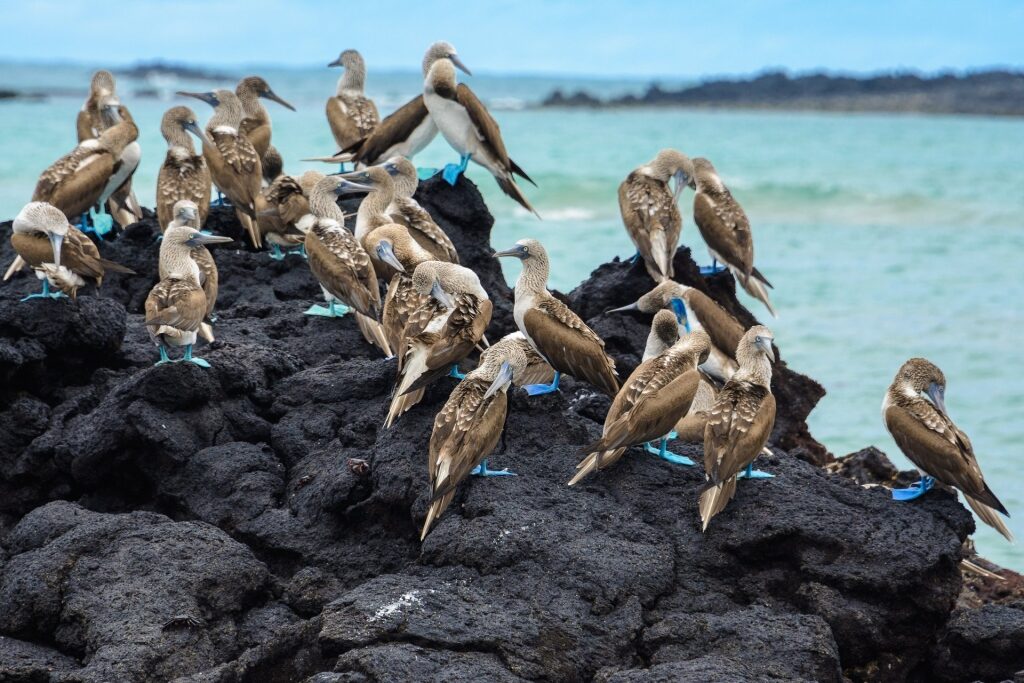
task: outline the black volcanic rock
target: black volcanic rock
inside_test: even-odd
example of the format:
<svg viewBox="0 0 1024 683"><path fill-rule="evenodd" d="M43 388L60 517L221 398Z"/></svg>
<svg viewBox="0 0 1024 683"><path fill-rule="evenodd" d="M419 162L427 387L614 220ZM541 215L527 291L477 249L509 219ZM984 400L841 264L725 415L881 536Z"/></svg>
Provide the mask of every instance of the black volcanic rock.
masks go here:
<svg viewBox="0 0 1024 683"><path fill-rule="evenodd" d="M105 256L139 270L138 277L111 276L99 294L84 290L77 302L16 302L38 282L26 273L0 287L0 329L4 382L0 398L0 681L269 681L484 680L492 681L953 680L960 676L1002 676L1019 664L1017 611L954 609L962 584L958 565L972 519L951 494L938 490L912 504L893 504L885 488L868 488L810 463L826 459L803 421L823 390L778 362L775 389L781 411L771 456L757 462L777 478L743 483L728 508L701 534L696 503L703 472L671 465L633 449L616 465L569 489L578 449L598 435L610 399L568 376L557 394L531 398L512 392L506 428L491 462L520 476L467 481L425 542L417 538L429 501L425 454L434 416L456 382L443 378L389 431L381 428L397 365L365 344L350 317L334 320L304 316L302 310L321 296L304 260L292 256L278 263L237 243L215 251L222 278L215 343L196 348L213 366L152 365L158 356L142 325L142 300L155 279L155 222L150 217L100 246ZM511 295L488 243L493 219L465 176L453 188L438 180L423 182L418 197L448 232L495 301L491 340L512 329ZM639 360L649 321L638 315L604 315L651 288L643 270L623 263L605 264L566 298L604 337L624 372ZM728 274L701 281L686 248L675 257L681 280L704 289L746 325L755 319L735 298ZM208 227L241 238L229 209L217 208ZM12 258L5 226L0 228L0 263ZM672 443L674 449L700 460L700 446Z"/></svg>

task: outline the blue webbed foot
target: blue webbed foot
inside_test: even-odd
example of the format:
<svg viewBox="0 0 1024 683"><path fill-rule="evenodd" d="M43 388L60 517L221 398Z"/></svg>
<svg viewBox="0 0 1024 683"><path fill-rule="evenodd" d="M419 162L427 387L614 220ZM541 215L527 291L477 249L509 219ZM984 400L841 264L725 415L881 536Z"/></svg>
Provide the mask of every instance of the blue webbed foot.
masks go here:
<svg viewBox="0 0 1024 683"><path fill-rule="evenodd" d="M314 305L304 312L306 315L310 315L335 318L344 316L349 311L348 307L331 302L328 307Z"/></svg>
<svg viewBox="0 0 1024 683"><path fill-rule="evenodd" d="M920 497L934 486L934 479L929 476L923 476L919 483L905 489L893 489L891 493L894 500L903 501L913 500Z"/></svg>
<svg viewBox="0 0 1024 683"><path fill-rule="evenodd" d="M308 260L308 255L305 248L304 244L291 248L286 251L286 255L297 255L303 258Z"/></svg>
<svg viewBox="0 0 1024 683"><path fill-rule="evenodd" d="M722 265L718 264L717 260L713 260L711 266L704 266L700 267L700 274L703 276L713 275L724 271L728 268L724 264Z"/></svg>
<svg viewBox="0 0 1024 683"><path fill-rule="evenodd" d="M167 352L165 347L159 346L160 360L155 363L154 366L158 366L160 365L174 362L169 359Z"/></svg>
<svg viewBox="0 0 1024 683"><path fill-rule="evenodd" d="M674 464L685 466L695 466L696 464L693 460L688 457L679 455L667 450L667 445L668 439L660 439L660 444L657 448L651 441L644 445L644 450L649 453Z"/></svg>
<svg viewBox="0 0 1024 683"><path fill-rule="evenodd" d="M457 164L447 164L442 171L442 176L444 180L454 187L460 175L464 173L466 169L471 156L470 154L465 154L460 157L460 162Z"/></svg>
<svg viewBox="0 0 1024 683"><path fill-rule="evenodd" d="M551 384L534 384L524 385L524 388L529 396L540 395L557 392L560 378L560 372L556 372L553 380Z"/></svg>
<svg viewBox="0 0 1024 683"><path fill-rule="evenodd" d="M90 215L92 222L92 231L99 236L104 236L112 231L113 227L113 218L105 212L100 213L90 210Z"/></svg>
<svg viewBox="0 0 1024 683"><path fill-rule="evenodd" d="M460 371L457 364L453 364L449 373L449 377L451 377L461 381L466 378L466 374Z"/></svg>
<svg viewBox="0 0 1024 683"><path fill-rule="evenodd" d="M629 259L629 264L634 264L638 262L641 258L641 254L639 250L637 250L633 256Z"/></svg>
<svg viewBox="0 0 1024 683"><path fill-rule="evenodd" d="M487 459L484 459L481 463L470 471L470 475L483 477L504 476L517 476L515 472L511 472L506 468L499 470L490 470L487 466Z"/></svg>
<svg viewBox="0 0 1024 683"><path fill-rule="evenodd" d="M271 243L269 253L270 258L276 260L284 260L285 255L280 246L275 243Z"/></svg>
<svg viewBox="0 0 1024 683"><path fill-rule="evenodd" d="M208 368L212 366L206 360L192 355L192 345L188 345L185 347L185 351L182 361L189 362L201 367Z"/></svg>
<svg viewBox="0 0 1024 683"><path fill-rule="evenodd" d="M344 162L340 162L339 164L339 168L338 172L339 174L347 172L346 171L346 163Z"/></svg>
<svg viewBox="0 0 1024 683"><path fill-rule="evenodd" d="M754 470L752 464L748 464L746 468L737 475L737 479L765 479L774 478L775 475L759 470Z"/></svg>
<svg viewBox="0 0 1024 683"><path fill-rule="evenodd" d="M49 298L54 300L68 297L63 293L58 291L54 292L50 292L49 282L46 278L42 282L42 288L41 292L29 295L19 300L22 302L37 298Z"/></svg>
<svg viewBox="0 0 1024 683"><path fill-rule="evenodd" d="M430 167L417 167L417 176L419 180L426 180L435 176L439 173L439 169Z"/></svg>

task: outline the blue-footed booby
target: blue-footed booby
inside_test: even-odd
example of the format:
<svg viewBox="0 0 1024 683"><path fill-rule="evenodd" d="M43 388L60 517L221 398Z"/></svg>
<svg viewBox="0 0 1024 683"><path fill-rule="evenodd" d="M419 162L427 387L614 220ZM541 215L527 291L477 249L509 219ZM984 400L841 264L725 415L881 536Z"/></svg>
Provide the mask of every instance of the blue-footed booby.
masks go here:
<svg viewBox="0 0 1024 683"><path fill-rule="evenodd" d="M69 224L67 217L61 210L45 202L33 201L23 207L13 221L11 243L18 257L5 276L5 281L24 263L31 267L42 282L42 293L27 296L21 301L44 297L57 298L63 295L75 297L79 288L91 280L99 287L107 270L132 274L133 270L102 258L95 244L82 232ZM51 286L58 291L51 293Z"/></svg>
<svg viewBox="0 0 1024 683"><path fill-rule="evenodd" d="M591 473L615 463L629 447L659 440L662 446L655 454L675 464L694 465L688 458L669 453L666 449L669 434L675 425L688 411L696 393L700 377L696 367L706 359L710 346L709 337L701 330L678 338L678 327L671 312L663 311L655 316L645 356L652 354L628 378L616 396L606 418L602 437L578 453L586 456L577 466L577 472L568 485L574 485ZM679 339L665 349L665 344L674 337Z"/></svg>
<svg viewBox="0 0 1024 683"><path fill-rule="evenodd" d="M182 200L193 201L198 208L198 227L204 225L209 209L211 193L211 180L210 173L203 155L196 151L189 133L193 134L204 144L210 143L202 129L198 124L196 115L189 107L176 106L169 109L164 115L161 122L161 132L167 144L167 153L158 175L156 191L157 217L162 232L174 218L176 204Z"/></svg>
<svg viewBox="0 0 1024 683"><path fill-rule="evenodd" d="M380 122L379 112L373 101L365 95L366 66L362 55L354 49L346 49L328 67L343 67L344 71L338 81L335 95L326 101L326 116L334 139L341 150L349 149L366 139L374 130Z"/></svg>
<svg viewBox="0 0 1024 683"><path fill-rule="evenodd" d="M460 155L459 165L449 164L443 171L444 179L453 185L471 160L487 169L494 177L502 191L530 212L539 216L515 182L514 173L532 183L532 179L510 158L502 138L499 126L482 102L468 86L457 82L455 68L470 73L460 60L450 43L440 42L432 45L426 53L424 63L427 68L424 84L424 102L440 133Z"/></svg>
<svg viewBox="0 0 1024 683"><path fill-rule="evenodd" d="M388 224L373 230L367 237L363 244L373 260L387 265L389 270L394 273L390 280L384 300L381 323L390 348L396 350L400 347L403 333L410 317L417 309L429 303L430 293L420 294L413 283L412 275L419 264L434 260L431 254L425 250L414 240L405 227L397 224Z"/></svg>
<svg viewBox="0 0 1024 683"><path fill-rule="evenodd" d="M744 469L747 478L760 478L753 473L752 464L767 442L775 422L776 404L770 388L774 353L772 347L773 335L768 328L758 325L747 330L735 351L739 368L718 394L715 404L709 409L704 435L705 475L709 481L700 489L699 508L702 524L702 531L706 530L711 519L722 511L735 494L737 477Z"/></svg>
<svg viewBox="0 0 1024 683"><path fill-rule="evenodd" d="M985 481L969 439L950 418L944 402L946 383L945 376L939 368L924 358L912 358L902 365L886 393L882 406L882 416L886 427L901 450L921 472L921 482L912 488L893 490L892 495L897 500L913 500L933 487L935 480L959 490L980 519L1012 542L1013 536L998 514L1010 515Z"/></svg>
<svg viewBox="0 0 1024 683"><path fill-rule="evenodd" d="M496 257L514 257L522 260L522 271L515 285L514 317L518 328L526 337L537 351L556 371L551 385L530 385L525 388L530 395L549 393L557 390L560 376L563 372L588 382L610 396L615 396L619 389L614 361L605 353L604 342L574 312L550 293L546 286L549 273L549 260L545 249L536 239L525 239L517 242L515 247L494 253Z"/></svg>
<svg viewBox="0 0 1024 683"><path fill-rule="evenodd" d="M167 352L167 346L184 347L183 360L205 367L210 367L206 361L192 355L192 349L203 321L208 313L208 301L200 283L201 271L192 254L194 248L207 244L230 242L232 238L205 234L194 227L173 222L165 232L160 248L159 265L161 279L151 291L145 302L145 323L152 339L160 350L160 359L157 364L170 362ZM191 218L192 212L186 209L182 212L185 219Z"/></svg>
<svg viewBox="0 0 1024 683"><path fill-rule="evenodd" d="M693 162L684 154L674 149L664 149L651 161L633 170L619 186L618 194L620 211L627 232L637 249L637 253L643 260L647 270L656 283L673 278L673 261L678 244L682 226L682 220L677 201L684 186L693 184L694 170ZM675 181L674 192L669 186L670 179Z"/></svg>
<svg viewBox="0 0 1024 683"><path fill-rule="evenodd" d="M459 265L435 261L429 261L418 265L413 273L413 286L418 293L431 295L431 300L411 314L404 330L400 347L395 350L399 362L396 386L384 427L391 427L399 416L419 402L427 385L445 375L472 351L480 341L491 318L492 303L474 272Z"/></svg>
<svg viewBox="0 0 1024 683"><path fill-rule="evenodd" d="M302 187L297 179L289 175L279 174L263 192L266 208L258 214L258 228L261 234L261 240L269 245L270 257L275 260L283 260L288 253L296 253L305 258L306 254L304 246L305 235L315 219L310 210L308 200Z"/></svg>
<svg viewBox="0 0 1024 683"><path fill-rule="evenodd" d="M777 315L770 302L766 287L773 287L754 265L754 247L750 223L743 209L722 181L711 162L704 158L695 158L693 162L696 193L694 199L694 219L713 259L726 265L739 283L749 294L762 302L773 316Z"/></svg>
<svg viewBox="0 0 1024 683"><path fill-rule="evenodd" d="M268 182L272 182L276 174L270 170L281 165L275 161L280 159L279 153L271 146L271 120L268 112L259 100L265 98L274 101L295 112L294 107L275 93L264 79L258 76L250 76L240 80L236 87L235 93L241 103L244 120L240 129L249 139L261 160L261 173ZM268 153L274 160L268 159Z"/></svg>
<svg viewBox="0 0 1024 683"><path fill-rule="evenodd" d="M231 238L219 237L212 239L197 240L191 243L191 257L199 268L199 282L206 298L206 309L203 322L198 332L208 343L214 341L212 323L215 319L213 314L219 290L219 273L214 259L206 244L231 242ZM180 200L173 206L173 219L167 227L187 227L197 229L201 227L200 220L202 205L189 200ZM162 259L158 262L159 276L162 280L172 274L167 268L172 264L178 263L173 250L179 247L171 246L171 257L166 261ZM161 243L161 254L165 248Z"/></svg>
<svg viewBox="0 0 1024 683"><path fill-rule="evenodd" d="M444 406L435 418L429 444L428 472L431 488L431 503L421 533L422 541L436 520L447 508L454 496L456 487L472 473L479 473L485 476L513 475L506 470L491 471L486 468L486 459L498 443L505 423L508 401L507 393L510 383L526 371L529 361L522 347L516 344L509 344L499 348L491 347L483 355L477 368L468 373L465 378L452 392Z"/></svg>
<svg viewBox="0 0 1024 683"><path fill-rule="evenodd" d="M401 156L394 156L383 162L383 168L394 178L395 194L387 211L396 222L400 222L407 226L413 238L437 260L459 264L458 252L451 240L430 215L413 197L417 189L419 181L416 168L409 159Z"/></svg>
<svg viewBox="0 0 1024 683"><path fill-rule="evenodd" d="M117 123L116 118L112 117L106 103L112 99L117 99L116 90L116 83L113 75L108 70L98 70L93 74L90 84L89 94L77 116L76 121L77 140L80 143L86 140L98 138L103 131Z"/></svg>
<svg viewBox="0 0 1024 683"><path fill-rule="evenodd" d="M178 91L179 95L196 98L214 107L214 113L204 129L209 142L203 142L203 153L213 181L221 192L231 201L238 219L256 249L262 245L257 227L257 212L262 209L262 165L259 154L253 144L240 128L244 117L242 105L236 94L229 90L221 89L216 91L197 93Z"/></svg>

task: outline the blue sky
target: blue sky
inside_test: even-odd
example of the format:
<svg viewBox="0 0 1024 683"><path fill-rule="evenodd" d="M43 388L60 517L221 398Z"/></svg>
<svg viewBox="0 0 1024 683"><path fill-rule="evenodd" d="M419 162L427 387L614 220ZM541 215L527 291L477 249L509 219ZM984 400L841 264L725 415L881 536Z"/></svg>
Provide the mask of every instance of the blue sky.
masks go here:
<svg viewBox="0 0 1024 683"><path fill-rule="evenodd" d="M157 58L190 63L308 65L324 64L345 47L360 49L374 69L416 69L426 45L441 38L453 42L471 69L484 72L659 76L688 76L747 73L770 67L859 71L901 68L928 70L1024 64L1021 30L1024 25L1024 3L1013 0L980 0L973 2L874 0L835 2L820 0L735 0L729 3L645 0L626 3L528 0L485 2L471 0L352 2L344 0L294 0L286 3L267 0L143 0L120 3L98 3L93 0L4 1L2 12L6 29L0 48L0 60L65 61L115 65Z"/></svg>

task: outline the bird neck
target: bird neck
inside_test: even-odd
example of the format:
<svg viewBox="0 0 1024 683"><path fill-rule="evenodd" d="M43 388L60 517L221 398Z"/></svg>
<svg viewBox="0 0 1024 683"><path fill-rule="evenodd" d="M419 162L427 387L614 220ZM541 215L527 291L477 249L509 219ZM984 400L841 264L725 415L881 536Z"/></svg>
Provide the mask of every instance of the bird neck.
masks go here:
<svg viewBox="0 0 1024 683"><path fill-rule="evenodd" d="M655 330L651 330L648 336L642 360L645 361L662 354L670 347Z"/></svg>
<svg viewBox="0 0 1024 683"><path fill-rule="evenodd" d="M207 131L213 130L219 126L227 126L233 128L237 131L243 118L243 114L241 106L237 100L233 101L230 100L226 101L221 101L216 107L213 115L207 125Z"/></svg>
<svg viewBox="0 0 1024 683"><path fill-rule="evenodd" d="M254 89L244 88L237 94L241 105L243 117L253 119L259 122L269 121L269 115L267 111L260 101L258 96Z"/></svg>
<svg viewBox="0 0 1024 683"><path fill-rule="evenodd" d="M111 152L115 157L119 157L126 147L138 137L138 130L133 121L123 121L103 132L100 137L100 142L103 147Z"/></svg>
<svg viewBox="0 0 1024 683"><path fill-rule="evenodd" d="M759 385L770 391L772 371L771 363L763 353L753 353L749 351L745 353L738 353L739 368L732 378L738 381L743 381Z"/></svg>
<svg viewBox="0 0 1024 683"><path fill-rule="evenodd" d="M336 94L340 95L345 91L355 91L361 94L364 90L366 73L364 66L359 65L345 68L343 73L338 80Z"/></svg>
<svg viewBox="0 0 1024 683"><path fill-rule="evenodd" d="M159 268L161 273L170 274L179 274L185 276L191 276L195 283L198 284L200 275L198 266L192 257L191 249L188 245L165 239L161 243L159 257Z"/></svg>
<svg viewBox="0 0 1024 683"><path fill-rule="evenodd" d="M360 204L357 214L357 226L370 227L377 227L383 224L392 222L387 213L387 209L394 198L393 190L382 187L369 193Z"/></svg>
<svg viewBox="0 0 1024 683"><path fill-rule="evenodd" d="M695 182L698 190L707 193L721 193L725 188L719 176L715 173L702 173L696 177Z"/></svg>
<svg viewBox="0 0 1024 683"><path fill-rule="evenodd" d="M168 149L172 149L176 147L186 150L190 156L195 156L195 149L190 135L178 125L173 125L167 129L162 131L164 138L168 145Z"/></svg>
<svg viewBox="0 0 1024 683"><path fill-rule="evenodd" d="M447 86L448 89L453 90L457 85L455 69L451 61L447 59L439 59L432 64L427 72L425 77L426 87L428 90L435 91L439 85Z"/></svg>
<svg viewBox="0 0 1024 683"><path fill-rule="evenodd" d="M546 290L546 285L549 273L549 265L546 258L532 256L522 262L523 266L522 271L516 283L516 295L537 293Z"/></svg>
<svg viewBox="0 0 1024 683"><path fill-rule="evenodd" d="M314 188L309 198L309 207L312 214L318 218L325 218L334 220L344 225L344 213L337 204L336 197L333 191Z"/></svg>

